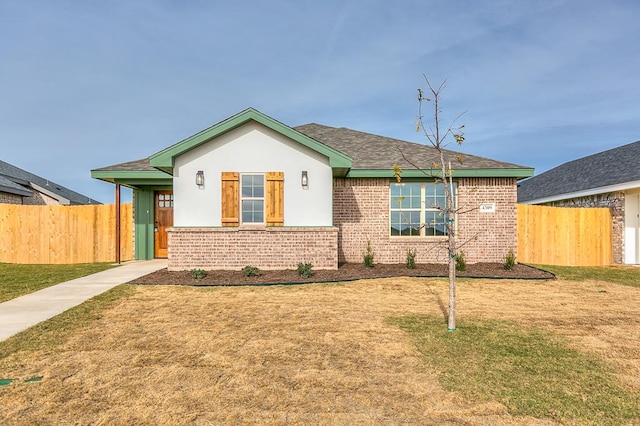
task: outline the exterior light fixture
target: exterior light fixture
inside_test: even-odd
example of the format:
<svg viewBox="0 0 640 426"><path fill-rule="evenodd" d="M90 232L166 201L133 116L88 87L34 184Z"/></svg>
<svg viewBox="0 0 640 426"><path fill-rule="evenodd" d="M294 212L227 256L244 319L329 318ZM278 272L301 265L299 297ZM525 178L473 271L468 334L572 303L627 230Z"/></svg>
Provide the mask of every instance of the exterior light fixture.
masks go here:
<svg viewBox="0 0 640 426"><path fill-rule="evenodd" d="M196 173L196 185L199 186L203 186L204 184L204 172L201 170Z"/></svg>
<svg viewBox="0 0 640 426"><path fill-rule="evenodd" d="M303 188L304 189L308 189L308 172L306 171L302 171L301 180L301 184Z"/></svg>

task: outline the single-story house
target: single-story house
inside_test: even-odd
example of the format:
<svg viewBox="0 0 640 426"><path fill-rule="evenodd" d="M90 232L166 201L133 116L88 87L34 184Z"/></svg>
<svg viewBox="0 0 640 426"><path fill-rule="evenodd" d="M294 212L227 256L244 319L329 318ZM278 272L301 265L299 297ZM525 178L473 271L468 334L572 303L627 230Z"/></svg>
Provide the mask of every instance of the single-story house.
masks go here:
<svg viewBox="0 0 640 426"><path fill-rule="evenodd" d="M265 269L288 269L309 261L316 269L335 269L342 262L362 262L362 255L369 240L378 263L405 263L407 249L416 249L418 262L446 262L444 218L436 207L443 204L443 187L435 183L431 173L434 162L439 161L437 153L432 147L348 129L312 124L290 127L254 109L249 108L144 159L92 170L92 177L133 188L135 247L135 259L168 257L169 270L212 269L238 269L250 265ZM516 195L518 179L533 175L533 169L467 154L453 172L457 203L470 211L455 218L459 240L467 241L464 250L466 262L501 262L510 250L517 251ZM394 163L403 168L402 182L394 180ZM403 160L403 153L422 169L416 169ZM448 151L446 157L454 159L457 153Z"/></svg>
<svg viewBox="0 0 640 426"><path fill-rule="evenodd" d="M613 222L613 264L640 264L640 141L567 162L541 174L521 182L518 189L518 202L525 204L540 204L561 207L606 207L611 210Z"/></svg>
<svg viewBox="0 0 640 426"><path fill-rule="evenodd" d="M72 205L99 204L99 202L87 196L78 193L56 183L0 160L0 204L48 205Z"/></svg>

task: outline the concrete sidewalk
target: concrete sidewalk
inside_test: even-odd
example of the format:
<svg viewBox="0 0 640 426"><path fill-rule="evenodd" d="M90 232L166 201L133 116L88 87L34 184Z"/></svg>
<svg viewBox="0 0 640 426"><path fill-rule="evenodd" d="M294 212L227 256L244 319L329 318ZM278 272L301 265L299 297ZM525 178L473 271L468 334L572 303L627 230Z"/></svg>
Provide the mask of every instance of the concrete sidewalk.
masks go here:
<svg viewBox="0 0 640 426"><path fill-rule="evenodd" d="M165 258L148 261L131 261L114 268L94 274L58 284L5 302L0 303L0 342L30 327L48 319L84 302L85 301L114 287L168 266Z"/></svg>

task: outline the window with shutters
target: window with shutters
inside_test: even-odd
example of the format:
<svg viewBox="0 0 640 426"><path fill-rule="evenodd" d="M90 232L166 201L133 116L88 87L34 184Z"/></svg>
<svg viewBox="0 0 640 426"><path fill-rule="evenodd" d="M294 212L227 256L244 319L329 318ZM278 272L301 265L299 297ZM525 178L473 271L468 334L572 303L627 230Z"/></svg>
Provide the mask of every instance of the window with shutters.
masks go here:
<svg viewBox="0 0 640 426"><path fill-rule="evenodd" d="M243 224L265 224L269 226L284 226L284 174L280 172L252 173L222 172L222 186L221 191L222 201L222 226L239 226Z"/></svg>

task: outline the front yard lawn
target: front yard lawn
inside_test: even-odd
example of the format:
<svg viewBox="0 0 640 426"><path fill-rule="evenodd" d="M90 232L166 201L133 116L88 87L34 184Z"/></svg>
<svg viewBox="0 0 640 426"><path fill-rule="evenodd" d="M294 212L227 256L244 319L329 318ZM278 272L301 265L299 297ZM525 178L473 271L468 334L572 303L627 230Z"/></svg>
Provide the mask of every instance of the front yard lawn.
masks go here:
<svg viewBox="0 0 640 426"><path fill-rule="evenodd" d="M121 286L63 314L0 343L0 379L14 379L1 388L0 418L4 423L157 424L527 424L634 424L640 421L640 298L637 288L598 281L460 280L458 287L458 331L446 332L447 280L403 277L298 286L247 287ZM36 383L27 382L33 377L43 379Z"/></svg>
<svg viewBox="0 0 640 426"><path fill-rule="evenodd" d="M0 263L0 303L62 282L81 277L112 268L115 264L105 263L58 265L26 264L16 264Z"/></svg>
<svg viewBox="0 0 640 426"><path fill-rule="evenodd" d="M640 287L640 267L634 266L628 266L618 265L606 267L577 267L565 266L543 265L533 265L536 267L553 273L563 279L575 281L600 280L629 286Z"/></svg>

